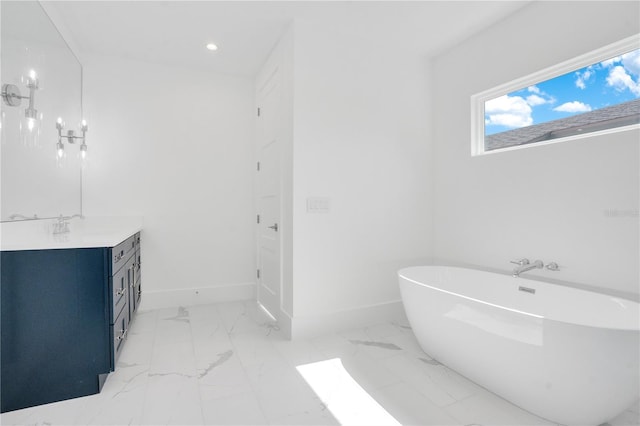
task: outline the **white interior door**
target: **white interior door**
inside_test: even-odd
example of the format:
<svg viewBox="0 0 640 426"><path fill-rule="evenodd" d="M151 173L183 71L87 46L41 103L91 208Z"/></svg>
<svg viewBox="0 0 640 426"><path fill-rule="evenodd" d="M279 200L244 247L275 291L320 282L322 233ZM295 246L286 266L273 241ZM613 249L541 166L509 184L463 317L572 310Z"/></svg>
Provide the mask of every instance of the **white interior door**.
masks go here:
<svg viewBox="0 0 640 426"><path fill-rule="evenodd" d="M257 198L256 203L258 216L257 241L258 280L257 297L259 303L275 318L279 319L281 299L281 227L280 221L281 189L281 166L280 162L281 148L279 139L280 133L280 99L281 93L280 74L276 68L258 89L257 98L258 102L257 135L257 169L256 188Z"/></svg>

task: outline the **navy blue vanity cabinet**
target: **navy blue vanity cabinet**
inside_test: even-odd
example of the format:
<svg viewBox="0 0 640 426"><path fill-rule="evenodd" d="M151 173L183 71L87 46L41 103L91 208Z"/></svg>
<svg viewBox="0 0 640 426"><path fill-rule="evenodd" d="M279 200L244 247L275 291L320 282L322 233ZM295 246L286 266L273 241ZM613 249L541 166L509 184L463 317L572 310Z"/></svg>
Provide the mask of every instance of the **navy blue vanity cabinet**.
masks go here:
<svg viewBox="0 0 640 426"><path fill-rule="evenodd" d="M110 371L113 371L126 339L130 321L140 301L140 278L139 233L114 247L5 251L0 252L0 301L1 305L0 406L2 412L98 393ZM135 304L132 310L130 304L133 299Z"/></svg>
<svg viewBox="0 0 640 426"><path fill-rule="evenodd" d="M129 325L139 304L141 296L140 289L140 263L141 259L140 252L140 233L137 233L108 251L111 261L109 284L111 298L110 311L110 336L112 343L112 349L110 362L111 370L115 370L116 364L127 337Z"/></svg>
<svg viewBox="0 0 640 426"><path fill-rule="evenodd" d="M109 250L111 261L111 266L109 282L111 298L110 311L110 334L113 349L111 353L110 362L111 370L115 370L115 367L126 338L132 314L130 310L130 295L134 280L136 258L136 240L138 233L113 248Z"/></svg>
<svg viewBox="0 0 640 426"><path fill-rule="evenodd" d="M84 249L63 249L16 251L4 251L0 252L1 298L1 354L0 391L2 412L98 393L103 382L101 378L110 371L109 309L107 249L101 248Z"/></svg>
<svg viewBox="0 0 640 426"><path fill-rule="evenodd" d="M140 302L141 296L141 266L140 237L139 233L135 235L135 258L133 266L133 278L130 286L129 301L129 305L130 315L132 318L136 311Z"/></svg>

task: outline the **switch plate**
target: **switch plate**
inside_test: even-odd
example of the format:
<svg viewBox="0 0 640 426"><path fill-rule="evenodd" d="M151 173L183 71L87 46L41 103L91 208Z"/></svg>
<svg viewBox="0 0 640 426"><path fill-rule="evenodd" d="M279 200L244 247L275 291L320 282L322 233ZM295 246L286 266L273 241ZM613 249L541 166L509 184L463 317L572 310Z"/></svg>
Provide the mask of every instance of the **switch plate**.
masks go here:
<svg viewBox="0 0 640 426"><path fill-rule="evenodd" d="M307 200L307 213L329 213L330 209L330 199L327 197L308 197Z"/></svg>

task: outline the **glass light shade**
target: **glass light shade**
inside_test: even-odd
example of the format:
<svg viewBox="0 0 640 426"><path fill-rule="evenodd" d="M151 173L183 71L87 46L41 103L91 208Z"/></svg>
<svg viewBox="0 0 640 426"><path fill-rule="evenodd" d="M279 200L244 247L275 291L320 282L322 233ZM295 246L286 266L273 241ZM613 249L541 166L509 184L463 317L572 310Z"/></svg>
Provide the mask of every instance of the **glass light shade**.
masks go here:
<svg viewBox="0 0 640 426"><path fill-rule="evenodd" d="M40 124L42 120L42 114L35 110L26 109L23 117L21 118L19 126L20 138L23 144L30 146L36 146L39 144L40 134Z"/></svg>
<svg viewBox="0 0 640 426"><path fill-rule="evenodd" d="M57 158L59 158L60 159L64 157L65 152L64 150L64 146L61 141L56 144Z"/></svg>

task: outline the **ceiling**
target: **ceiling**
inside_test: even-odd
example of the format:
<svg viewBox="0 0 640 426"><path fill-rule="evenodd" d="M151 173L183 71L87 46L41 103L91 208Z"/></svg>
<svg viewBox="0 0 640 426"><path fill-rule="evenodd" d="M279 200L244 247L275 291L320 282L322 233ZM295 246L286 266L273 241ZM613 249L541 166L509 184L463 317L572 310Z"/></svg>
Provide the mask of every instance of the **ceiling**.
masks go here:
<svg viewBox="0 0 640 426"><path fill-rule="evenodd" d="M47 3L55 9L74 39L82 55L94 53L119 56L151 62L217 72L247 75L255 75L278 39L292 21L311 21L325 28L327 32L348 33L368 40L379 45L382 53L388 49L402 49L419 55L432 56L456 44L507 16L529 2L510 1L257 1L56 1ZM215 52L206 51L205 44L209 42L215 42L220 48Z"/></svg>
<svg viewBox="0 0 640 426"><path fill-rule="evenodd" d="M11 1L2 1L2 12L1 31L3 39L18 41L29 42L52 45L62 48L66 47L65 41L57 32L56 28L42 8L35 2L25 1L21 2Z"/></svg>

